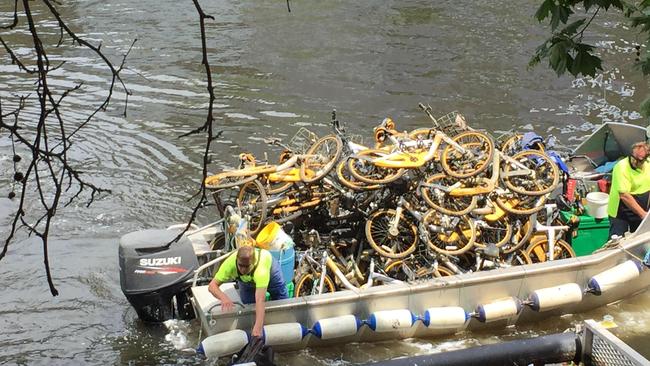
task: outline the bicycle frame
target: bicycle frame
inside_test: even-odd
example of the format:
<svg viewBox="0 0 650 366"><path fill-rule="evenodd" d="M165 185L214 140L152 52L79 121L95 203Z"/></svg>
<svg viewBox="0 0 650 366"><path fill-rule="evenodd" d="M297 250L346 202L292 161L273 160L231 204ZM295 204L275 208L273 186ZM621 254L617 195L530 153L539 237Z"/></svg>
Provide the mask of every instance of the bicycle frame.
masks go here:
<svg viewBox="0 0 650 366"><path fill-rule="evenodd" d="M389 231L390 234L396 236L399 234L398 229L399 222L403 212L404 208L415 218L418 223L418 229L420 229L420 226L423 220L423 215L419 212L413 209L409 202L405 200L403 196L400 196L397 204L395 217L390 224ZM422 232L426 232L426 230L418 230L421 237Z"/></svg>
<svg viewBox="0 0 650 366"><path fill-rule="evenodd" d="M509 156L502 153L497 150L494 155L492 166L492 174L490 178L479 178L480 183L478 186L468 187L461 187L462 183L458 182L451 186L447 187L437 184L431 184L423 183L422 186L441 190L453 197L461 197L487 194L493 192L497 187L498 179L502 177L519 176L532 176L531 180L535 178L535 172ZM506 173L500 169L501 161L504 161L519 169Z"/></svg>
<svg viewBox="0 0 650 366"><path fill-rule="evenodd" d="M555 245L557 236L555 233L565 231L570 229L569 226L563 225L554 226L552 225L545 225L537 221L535 227L535 231L545 231L547 235L548 246L547 261L551 261L555 259L554 254ZM551 216L554 209L557 207L556 204L545 204L547 223L550 223L552 220Z"/></svg>
<svg viewBox="0 0 650 366"><path fill-rule="evenodd" d="M397 151L392 152L382 157L371 160L373 164L379 167L396 169L403 168L418 168L423 166L434 158L437 151L443 141L464 155L468 151L458 144L442 132L436 132L433 139L418 140L412 141L401 141L391 136L391 139L397 147ZM429 149L421 152L411 153L404 150L410 147L425 147L429 145Z"/></svg>
<svg viewBox="0 0 650 366"><path fill-rule="evenodd" d="M429 232L440 233L447 235L449 234L449 227L430 224L426 225L424 223L424 215L420 212L413 209L411 205L404 197L400 196L395 212L396 212L394 219L390 222L389 233L392 235L398 235L398 228L400 219L405 209L417 222L418 235L421 241L426 242L429 238ZM455 227L459 223L460 219L455 216L452 220L451 227Z"/></svg>

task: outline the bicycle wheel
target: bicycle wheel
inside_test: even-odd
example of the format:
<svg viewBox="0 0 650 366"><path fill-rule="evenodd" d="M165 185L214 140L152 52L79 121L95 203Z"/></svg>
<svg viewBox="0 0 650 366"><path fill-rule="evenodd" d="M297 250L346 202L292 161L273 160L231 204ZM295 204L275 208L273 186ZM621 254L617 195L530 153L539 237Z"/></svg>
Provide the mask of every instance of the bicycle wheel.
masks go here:
<svg viewBox="0 0 650 366"><path fill-rule="evenodd" d="M449 178L443 173L435 174L426 179L425 183L421 189L422 196L427 204L432 208L446 215L461 216L466 214L476 207L478 199L476 196L467 196L453 197L443 190L431 187L431 185L439 184L442 186L451 186L455 180Z"/></svg>
<svg viewBox="0 0 650 366"><path fill-rule="evenodd" d="M387 153L381 150L369 149L360 152L354 157L350 157L348 160L348 169L353 176L357 179L368 184L385 184L393 182L402 176L406 170L402 169L395 169L379 167L373 164L371 159L383 156Z"/></svg>
<svg viewBox="0 0 650 366"><path fill-rule="evenodd" d="M397 214L395 210L389 209L382 209L372 213L366 222L365 229L366 237L369 243L376 252L382 256L393 259L400 259L405 257L414 252L418 241L417 228L403 214L400 216L396 231L391 233L391 226Z"/></svg>
<svg viewBox="0 0 650 366"><path fill-rule="evenodd" d="M513 254L511 258L509 258L509 264L513 266L521 265L532 264L534 263L532 259L526 252L524 249L519 249Z"/></svg>
<svg viewBox="0 0 650 366"><path fill-rule="evenodd" d="M209 244L210 248L210 250L222 250L226 249L226 244L225 233L223 232L216 232Z"/></svg>
<svg viewBox="0 0 650 366"><path fill-rule="evenodd" d="M347 159L343 159L336 165L336 171L337 177L339 182L346 187L356 191L371 190L380 188L380 185L370 185L364 182L360 181L351 175L347 167Z"/></svg>
<svg viewBox="0 0 650 366"><path fill-rule="evenodd" d="M237 203L242 215L249 216L249 233L251 236L257 233L261 228L266 218L267 210L267 196L264 188L258 180L254 180L243 185L240 190L237 197Z"/></svg>
<svg viewBox="0 0 650 366"><path fill-rule="evenodd" d="M501 144L500 149L501 152L509 156L512 156L519 152L522 148L519 144L523 137L523 135L519 134L514 134L507 139Z"/></svg>
<svg viewBox="0 0 650 366"><path fill-rule="evenodd" d="M340 137L335 135L328 135L318 140L306 151L305 155L316 155L314 156L305 158L300 166L300 177L303 182L308 183L316 182L328 174L332 169L338 160L341 154L343 145Z"/></svg>
<svg viewBox="0 0 650 366"><path fill-rule="evenodd" d="M300 297L313 295L317 295L320 285L321 273L319 272L313 273L309 272L301 275L296 282L294 293L294 297ZM323 293L331 293L336 291L335 285L331 278L326 274L323 281Z"/></svg>
<svg viewBox="0 0 650 366"><path fill-rule="evenodd" d="M392 262L385 266L384 271L386 275L394 279L402 281L410 281L409 277L407 273L410 270L405 270L404 267L409 265L403 260L397 260Z"/></svg>
<svg viewBox="0 0 650 366"><path fill-rule="evenodd" d="M503 210L515 215L531 215L543 209L548 195L534 196L504 195L496 198L495 202Z"/></svg>
<svg viewBox="0 0 650 366"><path fill-rule="evenodd" d="M476 230L474 222L466 216L451 216L442 214L434 210L429 210L425 215L423 219L424 227L429 229L427 243L431 249L439 253L447 255L458 255L466 252L473 247L476 237Z"/></svg>
<svg viewBox="0 0 650 366"><path fill-rule="evenodd" d="M441 164L443 169L449 176L461 179L477 175L485 170L491 165L494 153L494 144L491 138L485 134L475 131L470 131L459 134L453 138L454 142L467 150L463 153L457 150L454 146L450 144L445 147L441 156Z"/></svg>
<svg viewBox="0 0 650 366"><path fill-rule="evenodd" d="M520 249L525 244L529 241L531 237L534 230L534 220L536 220L536 216L529 216L525 221L518 217L513 225L513 234L510 241L505 245L501 249L502 253L509 254Z"/></svg>
<svg viewBox="0 0 650 366"><path fill-rule="evenodd" d="M223 172L218 174L209 176L205 179L205 184L206 188L216 190L230 188L240 186L249 182L253 181L257 179L257 175L244 176L232 176L227 172Z"/></svg>
<svg viewBox="0 0 650 366"><path fill-rule="evenodd" d="M437 268L437 272L439 273L440 277L444 277L451 276L455 275L455 274L452 270L448 268L444 265L443 264L439 264ZM435 274L435 271L434 273L435 277L437 277L439 276Z"/></svg>
<svg viewBox="0 0 650 366"><path fill-rule="evenodd" d="M498 248L499 248L507 244L511 239L513 232L513 228L509 220L508 216L505 216L493 222L486 221L481 225L477 225L477 233L474 245L480 248L485 248L489 244L493 244Z"/></svg>
<svg viewBox="0 0 650 366"><path fill-rule="evenodd" d="M545 239L539 240L532 244L526 249L526 253L531 259L533 263L544 262L548 260L549 250L548 240L544 238ZM556 260L576 257L575 251L572 249L571 245L561 239L557 239L554 245L553 254L553 260Z"/></svg>
<svg viewBox="0 0 650 366"><path fill-rule="evenodd" d="M428 128L418 128L408 133L409 138L415 140L421 140L428 139L432 134L432 129Z"/></svg>
<svg viewBox="0 0 650 366"><path fill-rule="evenodd" d="M281 182L267 182L267 184L266 189L268 194L271 195L278 194L287 191L291 187L293 183L291 182L283 182L279 181Z"/></svg>
<svg viewBox="0 0 650 366"><path fill-rule="evenodd" d="M559 182L559 171L554 161L545 154L539 151L533 150L526 150L515 154L512 158L529 170L531 174L521 175L516 175L517 171L522 171L522 168L509 163L504 164L504 171L503 182L513 192L525 195L531 195L536 196L543 195L552 191L556 188Z"/></svg>

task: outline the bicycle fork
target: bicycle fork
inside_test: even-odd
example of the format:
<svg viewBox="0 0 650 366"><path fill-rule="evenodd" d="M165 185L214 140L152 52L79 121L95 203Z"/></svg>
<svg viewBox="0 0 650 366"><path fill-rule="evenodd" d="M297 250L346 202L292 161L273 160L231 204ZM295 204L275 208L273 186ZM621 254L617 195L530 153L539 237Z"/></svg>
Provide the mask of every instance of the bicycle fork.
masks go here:
<svg viewBox="0 0 650 366"><path fill-rule="evenodd" d="M399 223L403 213L405 209L415 218L419 226L424 218L421 213L417 211L412 209L410 203L402 197L400 197L395 210L396 213L394 218L391 220L388 231L390 235L395 236L399 236Z"/></svg>

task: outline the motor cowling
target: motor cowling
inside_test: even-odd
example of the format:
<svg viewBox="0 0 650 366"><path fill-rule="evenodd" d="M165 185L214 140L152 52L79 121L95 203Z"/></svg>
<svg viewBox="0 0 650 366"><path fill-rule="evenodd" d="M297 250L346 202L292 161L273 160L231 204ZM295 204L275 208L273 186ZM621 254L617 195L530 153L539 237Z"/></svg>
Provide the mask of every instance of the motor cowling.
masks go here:
<svg viewBox="0 0 650 366"><path fill-rule="evenodd" d="M120 281L122 290L128 300L135 309L140 319L152 322L161 322L172 318L189 319L195 317L189 298L190 281L199 265L191 243L185 236L172 243L180 232L173 230L162 230L152 229L133 232L125 235L120 239L119 250Z"/></svg>

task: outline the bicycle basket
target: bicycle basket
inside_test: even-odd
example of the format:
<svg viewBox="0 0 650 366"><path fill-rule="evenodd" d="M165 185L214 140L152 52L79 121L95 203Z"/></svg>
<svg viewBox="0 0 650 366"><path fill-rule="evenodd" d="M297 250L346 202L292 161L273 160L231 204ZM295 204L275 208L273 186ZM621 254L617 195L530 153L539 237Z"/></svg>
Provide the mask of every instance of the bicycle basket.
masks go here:
<svg viewBox="0 0 650 366"><path fill-rule="evenodd" d="M294 135L290 140L289 145L295 153L303 154L318 140L318 136L314 133L307 129L302 126Z"/></svg>
<svg viewBox="0 0 650 366"><path fill-rule="evenodd" d="M435 119L439 125L437 127L443 132L449 136L453 137L457 135L470 129L467 125L465 118L457 111L453 111Z"/></svg>

